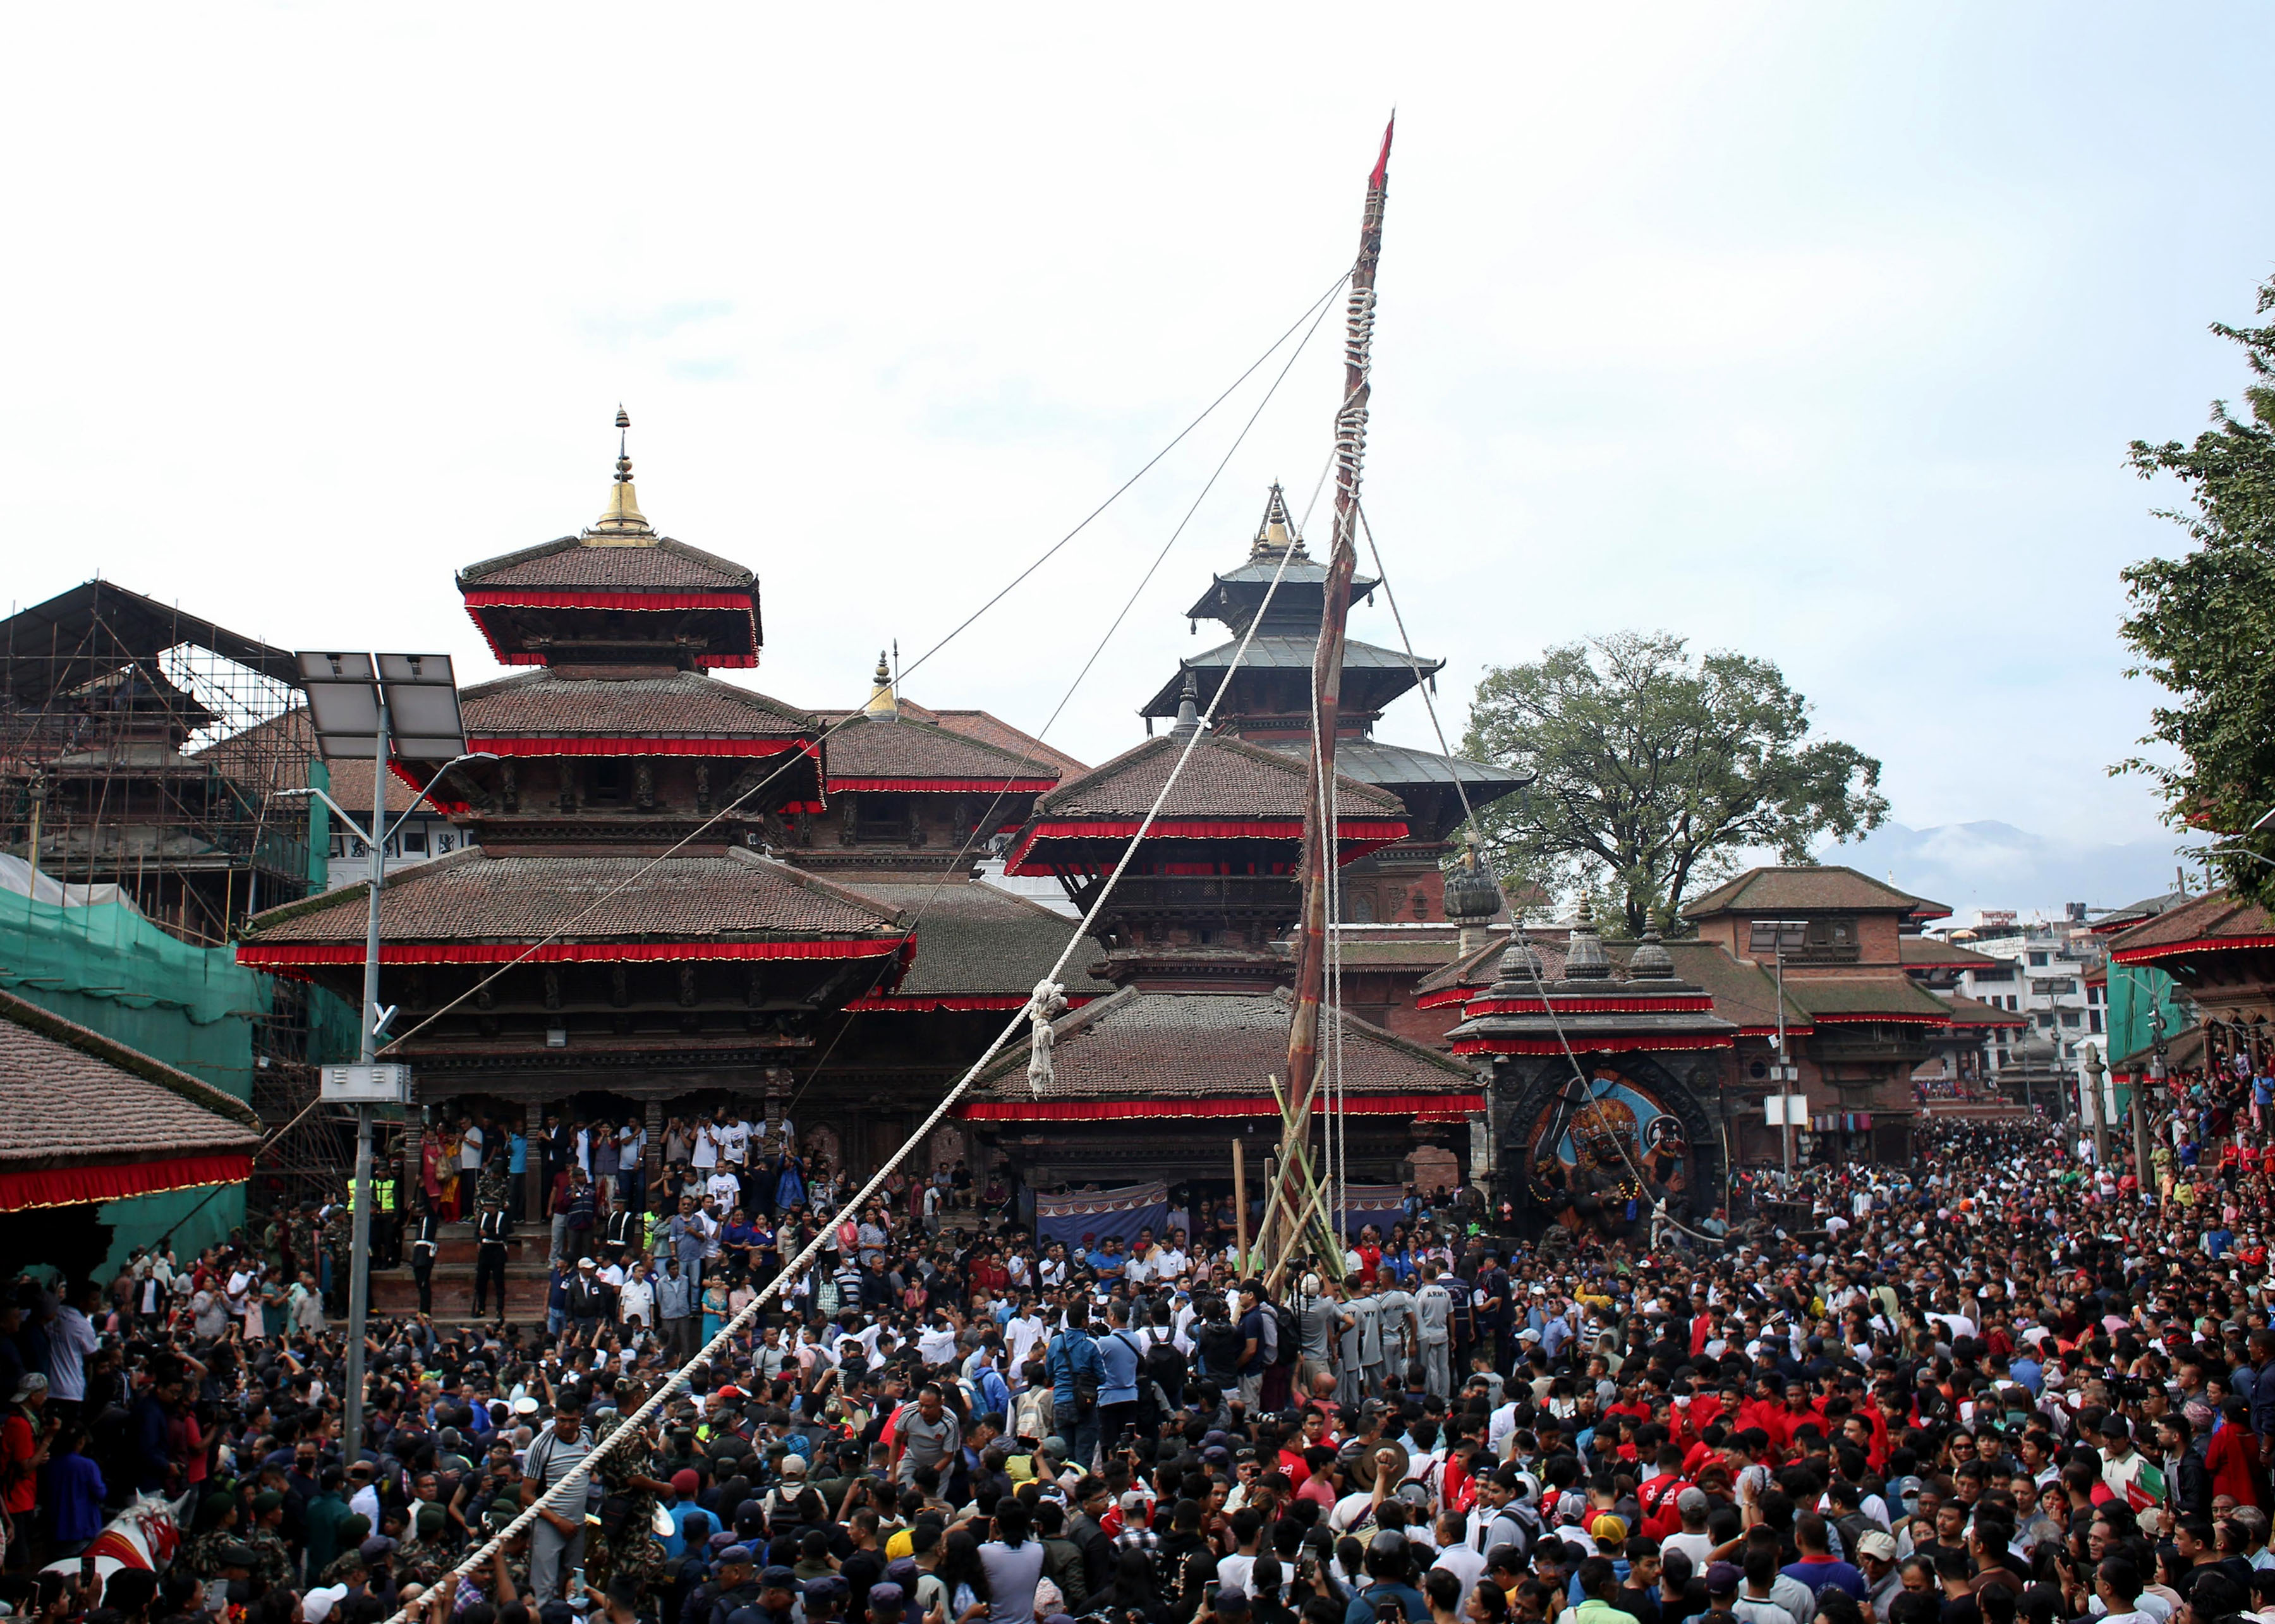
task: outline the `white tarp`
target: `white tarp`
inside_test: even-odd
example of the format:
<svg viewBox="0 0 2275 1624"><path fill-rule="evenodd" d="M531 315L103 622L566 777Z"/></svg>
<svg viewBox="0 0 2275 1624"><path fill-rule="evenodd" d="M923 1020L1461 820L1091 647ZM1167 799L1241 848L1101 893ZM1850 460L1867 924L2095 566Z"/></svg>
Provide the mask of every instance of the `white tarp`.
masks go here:
<svg viewBox="0 0 2275 1624"><path fill-rule="evenodd" d="M34 870L26 859L0 852L0 888L42 903L68 907L119 903L132 907L132 901L117 884L64 883Z"/></svg>

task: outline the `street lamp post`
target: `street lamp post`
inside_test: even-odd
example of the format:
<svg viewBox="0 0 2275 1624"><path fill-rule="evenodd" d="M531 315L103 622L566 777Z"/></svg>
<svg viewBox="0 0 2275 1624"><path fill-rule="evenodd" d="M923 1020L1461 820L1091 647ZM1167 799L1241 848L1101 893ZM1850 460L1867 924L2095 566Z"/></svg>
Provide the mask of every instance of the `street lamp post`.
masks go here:
<svg viewBox="0 0 2275 1624"><path fill-rule="evenodd" d="M351 1201L351 1235L348 1341L344 1399L343 1458L350 1466L360 1458L364 1401L364 1347L369 1283L374 1107L382 1093L401 1104L409 1099L407 1068L382 1068L377 1061L378 1045L395 1011L380 1007L381 904L387 842L445 774L465 760L490 758L488 752L467 752L450 660L448 655L302 653L298 659L320 753L327 759L369 759L374 767L373 808L369 825L361 827L327 791L314 787L279 793L319 797L367 848L369 862L362 1016L358 1064L353 1068L327 1069L324 1096L353 1106L357 1121L357 1148ZM385 818L385 789L390 761L443 761L392 828Z"/></svg>

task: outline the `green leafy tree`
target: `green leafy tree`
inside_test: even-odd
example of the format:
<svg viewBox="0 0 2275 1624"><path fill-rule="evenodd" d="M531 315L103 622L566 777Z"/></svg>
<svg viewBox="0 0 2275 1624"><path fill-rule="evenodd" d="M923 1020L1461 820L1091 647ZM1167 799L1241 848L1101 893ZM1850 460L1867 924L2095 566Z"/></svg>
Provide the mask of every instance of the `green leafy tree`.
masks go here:
<svg viewBox="0 0 2275 1624"><path fill-rule="evenodd" d="M1810 845L1827 835L1843 840L1878 827L1888 810L1878 789L1880 763L1843 742L1809 739L1808 705L1771 662L1722 651L1693 659L1680 637L1621 632L1549 649L1538 661L1490 669L1477 691L1464 745L1470 755L1538 774L1531 791L1485 813L1486 836L1503 873L1529 877L1561 894L1589 894L1607 926L1637 935L1653 920L1667 929L1683 899L1735 872L1741 852L1768 849L1787 862L1807 862Z"/></svg>
<svg viewBox="0 0 2275 1624"><path fill-rule="evenodd" d="M2275 327L2237 328L2214 323L2211 330L2242 347L2253 381L2244 390L2248 419L2215 402L2211 426L2191 442L2133 443L2129 461L2143 476L2174 475L2188 491L2184 508L2159 511L2182 526L2195 545L2179 558L2150 558L2121 571L2132 611L2120 630L2142 661L2127 675L2147 675L2173 696L2173 703L2155 707L2145 743L2165 745L2178 760L2131 758L2112 770L2145 774L2159 788L2168 824L2238 836L2211 854L2232 888L2268 906L2275 903L2275 835L2247 833L2275 801ZM2275 309L2275 280L2258 291L2257 313Z"/></svg>

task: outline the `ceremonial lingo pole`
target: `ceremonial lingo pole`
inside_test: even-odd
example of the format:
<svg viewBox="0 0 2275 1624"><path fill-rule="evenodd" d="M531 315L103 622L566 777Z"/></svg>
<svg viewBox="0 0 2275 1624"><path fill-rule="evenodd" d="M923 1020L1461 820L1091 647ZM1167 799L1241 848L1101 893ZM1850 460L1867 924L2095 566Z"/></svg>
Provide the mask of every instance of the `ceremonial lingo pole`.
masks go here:
<svg viewBox="0 0 2275 1624"><path fill-rule="evenodd" d="M1349 285L1346 344L1346 392L1334 425L1336 488L1334 535L1313 669L1316 722L1308 767L1302 865L1302 910L1296 940L1296 968L1288 1054L1289 1098L1296 1103L1278 1160L1283 1180L1307 1160L1296 1150L1307 1141L1317 1090L1319 1031L1325 982L1327 888L1335 881L1338 833L1325 819L1326 788L1332 781L1350 585L1354 572L1357 501L1367 424L1375 285L1394 117L1367 185L1359 247ZM1288 1220L1264 1239L1267 1257L1278 1265L1300 1244L1300 1223ZM1279 1205L1283 1215L1304 1210L1293 1190Z"/></svg>

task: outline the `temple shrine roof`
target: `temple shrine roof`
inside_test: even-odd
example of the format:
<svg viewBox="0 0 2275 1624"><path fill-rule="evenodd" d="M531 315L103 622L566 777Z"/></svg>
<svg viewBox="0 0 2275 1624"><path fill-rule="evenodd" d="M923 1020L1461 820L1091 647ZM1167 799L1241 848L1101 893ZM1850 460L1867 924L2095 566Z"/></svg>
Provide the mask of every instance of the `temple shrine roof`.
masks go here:
<svg viewBox="0 0 2275 1624"><path fill-rule="evenodd" d="M829 735L826 746L829 792L870 789L941 792L1037 792L1055 788L1062 775L1058 764L1047 755L1036 759L909 715L856 713Z"/></svg>
<svg viewBox="0 0 2275 1624"><path fill-rule="evenodd" d="M469 565L457 573L460 586L495 589L515 587L549 589L665 593L750 590L757 579L750 569L668 537L656 536L646 546L629 546L620 541L598 545L587 537L565 536Z"/></svg>
<svg viewBox="0 0 2275 1624"><path fill-rule="evenodd" d="M1777 986L1772 972L1735 957L1715 943L1680 940L1660 944L1674 969L1675 978L1699 989L1712 1000L1713 1015L1736 1027L1740 1036L1762 1036L1778 1029ZM1416 1007L1436 1008L1465 1004L1493 984L1510 940L1507 933L1496 933L1489 941L1417 983ZM1543 982L1559 982L1564 976L1565 947L1562 926L1528 930L1527 937L1539 960ZM1619 941L1602 944L1613 972L1609 984L1623 987L1628 982L1627 963L1637 943ZM1788 1034L1806 1035L1814 1030L1810 1016L1792 996L1795 982L1788 981L1785 1005Z"/></svg>
<svg viewBox="0 0 2275 1624"><path fill-rule="evenodd" d="M904 922L893 908L767 857L735 848L654 860L624 856L495 856L476 847L404 869L389 878L381 895L382 961L388 963L505 963L531 943L548 942L530 956L540 962L882 956L901 951L907 936ZM238 951L240 963L277 970L363 961L367 885L359 883L253 916Z"/></svg>
<svg viewBox="0 0 2275 1624"><path fill-rule="evenodd" d="M1160 815L1165 819L1260 819L1301 822L1306 812L1306 767L1299 761L1220 734L1201 738ZM1180 759L1183 741L1165 736L1145 742L1070 782L1064 783L1037 803L1036 815L1054 820L1138 818L1148 811ZM1339 797L1355 816L1398 818L1403 812L1396 795L1338 774Z"/></svg>
<svg viewBox="0 0 2275 1624"><path fill-rule="evenodd" d="M1176 715L1186 671L1192 673L1199 684L1199 704L1205 708L1230 674L1236 654L1240 658L1239 672L1294 671L1308 674L1312 668L1318 638L1316 627L1295 635L1260 633L1251 640L1243 655L1237 638L1180 661L1178 671L1139 708L1141 716L1170 717ZM1444 661L1427 659L1410 662L1405 653L1348 638L1343 651L1347 709L1378 709L1412 687L1418 677L1427 679L1443 668Z"/></svg>
<svg viewBox="0 0 2275 1624"><path fill-rule="evenodd" d="M984 1071L955 1114L971 1121L1100 1121L1122 1117L1280 1117L1268 1078L1284 1074L1292 1003L1285 992L1161 993L1127 987L1073 1010L1054 1023L1054 1079L1037 1092L1028 1084L1029 1046L1013 1045ZM1345 1014L1342 1024L1348 1108L1351 1114L1456 1120L1483 1107L1482 1091L1470 1067Z"/></svg>
<svg viewBox="0 0 2275 1624"><path fill-rule="evenodd" d="M250 1106L213 1085L15 996L0 992L0 1212L87 1202L244 1179L261 1141L260 1120Z"/></svg>
<svg viewBox="0 0 2275 1624"><path fill-rule="evenodd" d="M2028 1013L2004 1010L1976 1000L1961 996L1953 996L1946 1001L1949 1006L1951 1024L1956 1027L2004 1027L2026 1028L2033 1023L2034 1016Z"/></svg>
<svg viewBox="0 0 2275 1624"><path fill-rule="evenodd" d="M1948 916L1948 906L1920 898L1842 865L1796 865L1752 868L1684 904L1680 910L1684 918L1697 919L1720 913L1757 914L1811 911L1899 912L1917 919Z"/></svg>
<svg viewBox="0 0 2275 1624"><path fill-rule="evenodd" d="M2195 897L2109 938L2110 961L2121 964L2143 963L2193 953L2275 948L2275 920L2264 908L2222 890Z"/></svg>
<svg viewBox="0 0 2275 1624"><path fill-rule="evenodd" d="M1815 1023L1875 1022L1912 1022L1944 1025L1950 1021L1950 1006L1906 976L1813 976L1787 978L1787 1001L1803 1008Z"/></svg>
<svg viewBox="0 0 2275 1624"><path fill-rule="evenodd" d="M474 749L495 749L493 740L535 737L790 738L820 733L819 719L780 701L698 671L685 671L625 677L565 677L550 670L510 676L467 688L461 696L465 725Z"/></svg>
<svg viewBox="0 0 2275 1624"><path fill-rule="evenodd" d="M858 1010L1016 1009L1025 1005L1036 983L1049 971L1075 927L1064 916L997 887L959 876L945 877L936 883L913 880L906 874L868 876L839 876L844 887L909 920L918 942L916 960L894 993L868 995L849 1007ZM1088 970L1104 956L1103 946L1092 938L1077 946L1060 979L1071 1003L1078 1004L1113 991L1113 983L1092 978Z"/></svg>
<svg viewBox="0 0 2275 1624"><path fill-rule="evenodd" d="M1306 767L1284 756L1221 735L1202 736L1147 834L1148 840L1301 842L1307 796ZM1027 865L1034 849L1060 842L1125 840L1136 835L1183 752L1184 740L1163 736L1149 740L1042 797L1006 863L1008 874L1048 873L1049 867ZM1338 774L1340 847L1343 861L1405 837L1409 831L1402 804L1389 792Z"/></svg>

